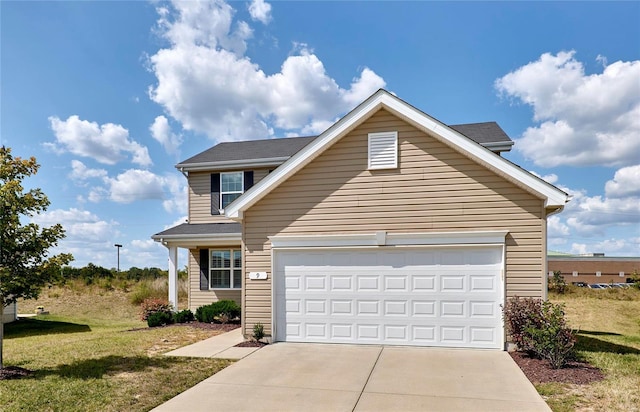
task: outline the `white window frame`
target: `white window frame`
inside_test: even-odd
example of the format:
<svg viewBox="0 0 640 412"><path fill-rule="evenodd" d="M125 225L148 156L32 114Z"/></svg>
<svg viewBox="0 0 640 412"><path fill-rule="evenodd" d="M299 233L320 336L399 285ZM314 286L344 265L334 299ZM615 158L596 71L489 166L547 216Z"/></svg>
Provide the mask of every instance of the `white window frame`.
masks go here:
<svg viewBox="0 0 640 412"><path fill-rule="evenodd" d="M244 178L244 171L236 171L232 172L220 172L220 200L219 209L223 214L224 210L223 203L224 195L240 194L241 196L244 192L244 185L245 187ZM240 191L223 191L223 176L228 175L232 175L234 174L240 174L242 187Z"/></svg>
<svg viewBox="0 0 640 412"><path fill-rule="evenodd" d="M209 289L212 290L239 290L242 288L242 284L239 286L235 286L234 271L239 270L241 274L241 284L242 282L242 254L240 249L214 248L209 250ZM229 271L229 288L213 286L213 273L211 272L216 271ZM230 265L228 268L224 267L214 267L213 260L213 252L229 252L230 256ZM240 253L240 265L236 267L234 253L236 252Z"/></svg>

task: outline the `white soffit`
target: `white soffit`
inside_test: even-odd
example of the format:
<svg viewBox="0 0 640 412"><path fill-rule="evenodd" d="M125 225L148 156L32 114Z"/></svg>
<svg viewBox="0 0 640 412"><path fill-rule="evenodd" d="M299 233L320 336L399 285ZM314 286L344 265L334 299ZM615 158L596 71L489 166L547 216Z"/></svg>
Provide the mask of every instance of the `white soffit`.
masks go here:
<svg viewBox="0 0 640 412"><path fill-rule="evenodd" d="M543 197L547 208L563 207L568 200L568 195L554 186L520 168L503 158L460 134L452 129L384 90L380 89L337 122L284 163L277 169L259 182L227 208L225 215L231 219L242 220L242 212L250 207L294 173L310 162L332 144L368 118L380 108L384 108L405 119L418 128L429 131L449 142L463 152L489 166L509 176Z"/></svg>

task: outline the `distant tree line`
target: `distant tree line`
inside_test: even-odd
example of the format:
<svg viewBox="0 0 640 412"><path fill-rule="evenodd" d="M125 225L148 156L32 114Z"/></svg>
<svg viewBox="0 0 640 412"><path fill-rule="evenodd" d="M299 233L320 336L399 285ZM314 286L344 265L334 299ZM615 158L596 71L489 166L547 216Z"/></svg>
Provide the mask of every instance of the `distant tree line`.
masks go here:
<svg viewBox="0 0 640 412"><path fill-rule="evenodd" d="M64 283L65 280L81 279L87 284L95 283L101 280L129 280L133 281L148 280L168 277L168 271L155 267L144 268L132 267L127 270L118 271L114 268L109 269L90 263L81 268L66 266L61 269L61 277ZM178 276L182 278L187 276L186 267L178 272Z"/></svg>

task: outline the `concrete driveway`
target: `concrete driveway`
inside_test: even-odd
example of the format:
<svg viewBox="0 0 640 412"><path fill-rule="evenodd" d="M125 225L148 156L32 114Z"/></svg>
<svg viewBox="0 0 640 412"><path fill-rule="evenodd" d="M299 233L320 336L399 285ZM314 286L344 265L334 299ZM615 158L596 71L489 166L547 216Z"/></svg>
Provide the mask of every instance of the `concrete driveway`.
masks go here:
<svg viewBox="0 0 640 412"><path fill-rule="evenodd" d="M380 346L278 343L263 348L216 374L158 407L154 411L358 411L551 411L507 353L498 351L446 349Z"/></svg>

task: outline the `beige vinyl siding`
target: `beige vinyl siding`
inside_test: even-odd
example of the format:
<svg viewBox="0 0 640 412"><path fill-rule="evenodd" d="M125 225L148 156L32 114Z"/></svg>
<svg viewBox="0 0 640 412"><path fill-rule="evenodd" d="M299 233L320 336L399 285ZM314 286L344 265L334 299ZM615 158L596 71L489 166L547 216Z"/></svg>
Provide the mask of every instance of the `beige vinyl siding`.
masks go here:
<svg viewBox="0 0 640 412"><path fill-rule="evenodd" d="M190 223L206 223L225 222L230 223L232 221L220 215L211 215L211 174L215 172L190 172L188 178L189 193L188 194L189 219ZM262 179L269 173L270 168L263 168L259 169L249 169L254 171L254 185Z"/></svg>
<svg viewBox="0 0 640 412"><path fill-rule="evenodd" d="M507 230L506 247L506 290L508 296L542 296L545 257L543 248L544 208L542 200L386 111L381 110L343 138L244 213L243 232L245 272L264 271L269 273L268 281L248 281L244 288L245 310L245 333L250 333L254 323L261 322L271 334L271 251L268 236L283 234L369 233L381 230L392 232L426 232L492 230ZM399 157L398 170L367 170L367 144L368 132L398 131Z"/></svg>
<svg viewBox="0 0 640 412"><path fill-rule="evenodd" d="M231 290L210 290L204 291L200 290L200 274L199 257L200 249L189 249L189 256L188 270L189 274L189 300L188 307L195 313L196 308L221 300L233 300L240 305L241 303L241 291L236 289ZM229 249L239 249L238 245L233 246L229 246Z"/></svg>

